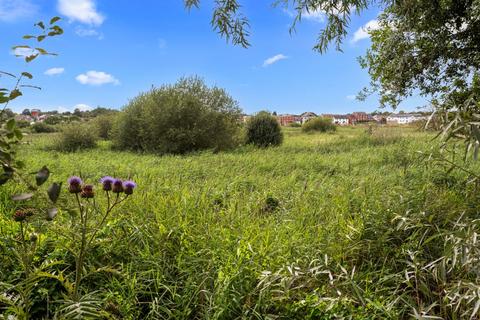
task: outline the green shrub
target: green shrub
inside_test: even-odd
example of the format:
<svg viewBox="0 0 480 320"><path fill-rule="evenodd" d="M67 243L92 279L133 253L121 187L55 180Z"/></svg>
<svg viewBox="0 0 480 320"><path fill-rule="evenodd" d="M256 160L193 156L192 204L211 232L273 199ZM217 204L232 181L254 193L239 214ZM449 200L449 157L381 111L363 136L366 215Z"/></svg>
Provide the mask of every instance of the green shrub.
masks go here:
<svg viewBox="0 0 480 320"><path fill-rule="evenodd" d="M96 143L98 139L96 131L91 125L85 125L87 124L80 125L74 124L76 125L69 125L63 128L58 138L58 139L54 145L54 149L61 151L68 152L72 152L84 149L90 149L96 147Z"/></svg>
<svg viewBox="0 0 480 320"><path fill-rule="evenodd" d="M332 119L328 118L321 117L317 117L309 120L305 123L304 123L302 127L302 131L307 132L327 132L332 131L330 132L336 131L336 126L333 124Z"/></svg>
<svg viewBox="0 0 480 320"><path fill-rule="evenodd" d="M289 124L289 127L298 128L303 126L299 123L297 122L293 122Z"/></svg>
<svg viewBox="0 0 480 320"><path fill-rule="evenodd" d="M280 126L276 118L271 115L267 112L261 112L256 115L250 118L247 123L246 130L246 140L247 144L252 144L260 147L277 146L281 144L283 140L283 134L281 130Z"/></svg>
<svg viewBox="0 0 480 320"><path fill-rule="evenodd" d="M25 120L20 120L16 121L16 124L18 128L26 128L30 127L30 122Z"/></svg>
<svg viewBox="0 0 480 320"><path fill-rule="evenodd" d="M113 137L113 146L118 148L151 152L181 154L193 151L208 149L221 150L230 148L238 144L240 110L237 102L230 97L224 90L216 87L209 88L202 80L196 77L180 79L175 85L165 85L159 88L155 88L134 98L119 115L112 131Z"/></svg>
<svg viewBox="0 0 480 320"><path fill-rule="evenodd" d="M103 114L101 115L96 117L93 121L94 126L97 131L99 137L103 139L110 139L111 137L111 133L116 116L116 114Z"/></svg>
<svg viewBox="0 0 480 320"><path fill-rule="evenodd" d="M38 133L49 133L54 132L57 130L52 126L51 126L42 122L35 122L31 127L33 132Z"/></svg>
<svg viewBox="0 0 480 320"><path fill-rule="evenodd" d="M56 125L64 121L64 118L62 116L56 115L52 115L48 117L44 120L45 125L46 124L51 125Z"/></svg>

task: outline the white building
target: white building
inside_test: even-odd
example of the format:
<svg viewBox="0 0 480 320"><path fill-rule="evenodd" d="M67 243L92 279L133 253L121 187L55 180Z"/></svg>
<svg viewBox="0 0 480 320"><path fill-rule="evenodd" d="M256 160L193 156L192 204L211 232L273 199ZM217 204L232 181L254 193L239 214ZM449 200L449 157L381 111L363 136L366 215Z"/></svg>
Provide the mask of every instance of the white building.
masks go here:
<svg viewBox="0 0 480 320"><path fill-rule="evenodd" d="M387 123L394 124L408 124L421 120L426 120L428 117L418 114L391 114L386 118L387 122Z"/></svg>
<svg viewBox="0 0 480 320"><path fill-rule="evenodd" d="M342 126L347 125L349 124L349 120L347 116L345 115L334 115L332 118L332 122L337 125L341 125Z"/></svg>

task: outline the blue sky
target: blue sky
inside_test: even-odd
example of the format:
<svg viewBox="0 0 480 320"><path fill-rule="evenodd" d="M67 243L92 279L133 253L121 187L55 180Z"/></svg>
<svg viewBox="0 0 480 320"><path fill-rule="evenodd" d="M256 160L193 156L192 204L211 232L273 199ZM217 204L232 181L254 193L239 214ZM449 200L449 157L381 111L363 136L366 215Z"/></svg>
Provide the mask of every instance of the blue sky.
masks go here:
<svg viewBox="0 0 480 320"><path fill-rule="evenodd" d="M229 44L212 30L210 23L213 0L203 0L202 8L186 11L181 0L0 0L0 27L2 38L0 45L0 70L12 72L30 71L35 77L30 83L42 87L41 91L29 90L11 105L16 112L26 108L40 108L44 110L72 110L76 107L86 109L98 106L120 108L140 92L165 83L172 83L182 76L197 75L204 78L208 84L223 87L235 98L246 113L267 110L283 113L299 113L306 111L321 113L345 113L355 111L375 111L378 105L375 96L361 103L352 98L370 81L367 72L360 68L356 58L364 54L370 43L365 26L373 28L379 11L374 9L352 19L350 33L343 46L343 54L332 49L323 56L312 50L319 32L325 24L322 13L314 13L304 18L293 35L288 34L292 18L289 12L280 8L272 8L271 1L244 0L244 13L251 19L251 48L246 49ZM50 51L59 53L59 57L42 57L28 65L12 54L11 45L25 43L21 36L32 32L32 24L39 20L46 20L55 15L63 17L61 24L65 31L63 36L47 41L42 45ZM402 110L413 110L422 103L420 99L411 99L402 105ZM2 77L1 86L13 84Z"/></svg>

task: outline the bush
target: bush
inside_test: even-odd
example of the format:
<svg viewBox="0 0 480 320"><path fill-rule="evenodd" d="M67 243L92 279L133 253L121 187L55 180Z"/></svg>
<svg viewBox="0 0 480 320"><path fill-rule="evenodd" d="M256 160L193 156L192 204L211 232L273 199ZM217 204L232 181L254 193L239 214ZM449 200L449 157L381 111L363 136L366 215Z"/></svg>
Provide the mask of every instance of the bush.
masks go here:
<svg viewBox="0 0 480 320"><path fill-rule="evenodd" d="M110 139L111 135L111 133L115 119L116 114L104 114L97 116L93 121L94 125L99 137L103 139Z"/></svg>
<svg viewBox="0 0 480 320"><path fill-rule="evenodd" d="M283 140L283 134L281 130L280 126L276 118L266 112L261 112L253 117L251 117L247 123L246 131L246 143L255 145L260 147L277 146L281 144Z"/></svg>
<svg viewBox="0 0 480 320"><path fill-rule="evenodd" d="M328 118L321 117L317 117L309 120L305 123L304 123L302 127L302 131L307 132L327 132L332 131L330 132L336 131L336 126L333 124L332 119Z"/></svg>
<svg viewBox="0 0 480 320"><path fill-rule="evenodd" d="M209 88L202 80L196 77L180 79L175 85L165 85L159 88L155 88L134 98L119 115L112 132L113 136L113 146L122 149L126 149L151 152L181 154L193 151L208 149L221 150L230 148L238 144L240 110L237 102L230 97L224 90L216 87Z"/></svg>
<svg viewBox="0 0 480 320"><path fill-rule="evenodd" d="M96 132L91 125L79 125L75 124L64 127L59 137L53 148L59 151L72 152L84 149L88 149L96 147L96 143L98 139Z"/></svg>
<svg viewBox="0 0 480 320"><path fill-rule="evenodd" d="M289 127L298 128L303 126L299 123L297 122L293 122L289 124Z"/></svg>
<svg viewBox="0 0 480 320"><path fill-rule="evenodd" d="M33 132L38 133L48 133L55 132L56 130L54 127L44 123L40 122L35 122L31 127Z"/></svg>
<svg viewBox="0 0 480 320"><path fill-rule="evenodd" d="M20 128L26 128L30 127L30 122L25 120L17 120L16 123L17 127Z"/></svg>

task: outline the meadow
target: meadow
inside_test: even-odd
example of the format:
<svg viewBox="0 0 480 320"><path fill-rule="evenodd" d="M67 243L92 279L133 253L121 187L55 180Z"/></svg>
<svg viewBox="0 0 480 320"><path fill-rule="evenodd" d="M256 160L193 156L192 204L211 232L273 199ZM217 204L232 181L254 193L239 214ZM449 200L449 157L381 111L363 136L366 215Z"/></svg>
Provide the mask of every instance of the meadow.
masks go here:
<svg viewBox="0 0 480 320"><path fill-rule="evenodd" d="M339 318L364 319L409 318L422 314L453 318L476 317L475 300L462 295L480 293L477 287L455 289L459 282L476 285L472 264L456 265L450 253L458 249L448 239L463 239L461 245L466 244L479 229L475 221L459 226L463 218L476 216L478 201L475 183L469 183L470 175L460 170L448 171L424 155L438 150L439 141L433 139L434 135L411 128L376 128L373 132L364 127L345 127L334 133L307 134L296 128L286 128L284 145L266 149L243 146L232 151L218 152L207 151L178 156L168 156L112 151L108 141L101 141L96 149L69 153L53 151L49 148L55 134L34 134L27 136L19 154L33 169L45 165L51 169L51 181L66 181L70 175L80 175L87 182L95 183L105 174L134 180L138 186L130 200L121 205L110 221L101 231L86 261L87 276L80 289L98 300L98 307L104 319L326 319ZM15 236L17 225L11 218L15 207L9 195L23 190L18 184L10 184L1 189L0 250L2 257L0 283L12 283L19 272L15 256L7 239ZM40 253L34 260L39 266L46 261L58 261L48 271L69 276L71 256L66 248L52 247L49 239L57 237L54 226L68 220L68 206L72 197L64 191L58 216L40 239ZM62 286L53 279L39 282L32 314L44 317L62 298ZM476 258L457 252L459 260ZM477 164L465 163L466 168L478 168ZM479 254L473 248L468 254Z"/></svg>

